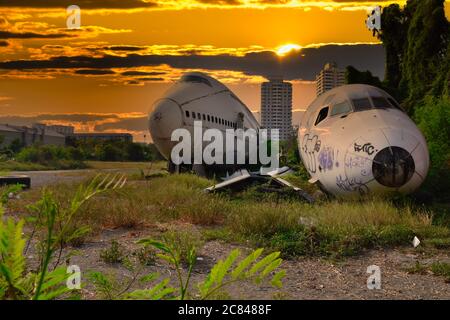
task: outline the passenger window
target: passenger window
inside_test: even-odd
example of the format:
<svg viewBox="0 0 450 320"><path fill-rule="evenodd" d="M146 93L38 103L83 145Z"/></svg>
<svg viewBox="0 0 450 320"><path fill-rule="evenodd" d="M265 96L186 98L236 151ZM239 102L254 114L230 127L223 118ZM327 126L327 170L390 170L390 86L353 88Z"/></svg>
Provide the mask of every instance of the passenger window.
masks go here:
<svg viewBox="0 0 450 320"><path fill-rule="evenodd" d="M200 119L201 121L201 114L199 113L197 113L199 121Z"/></svg>
<svg viewBox="0 0 450 320"><path fill-rule="evenodd" d="M354 106L354 110L357 111L359 111L370 110L372 107L368 98L363 98L359 99L356 99L352 100Z"/></svg>
<svg viewBox="0 0 450 320"><path fill-rule="evenodd" d="M346 101L340 103L338 103L333 106L331 111L330 116L331 116L348 113L352 111L351 105Z"/></svg>
<svg viewBox="0 0 450 320"><path fill-rule="evenodd" d="M328 106L323 108L322 108L319 113L315 122L315 125L317 125L321 122L326 119L328 115L329 108Z"/></svg>
<svg viewBox="0 0 450 320"><path fill-rule="evenodd" d="M207 121L210 121L210 115L207 115Z"/></svg>
<svg viewBox="0 0 450 320"><path fill-rule="evenodd" d="M192 118L195 119L196 117L196 116L195 112L192 112Z"/></svg>
<svg viewBox="0 0 450 320"><path fill-rule="evenodd" d="M206 118L205 114L202 114L202 117L205 122Z"/></svg>
<svg viewBox="0 0 450 320"><path fill-rule="evenodd" d="M376 108L385 109L394 107L388 102L388 100L383 97L373 97L371 98L374 106Z"/></svg>
<svg viewBox="0 0 450 320"><path fill-rule="evenodd" d="M215 123L218 123L218 118L216 117L214 117L215 121Z"/></svg>
<svg viewBox="0 0 450 320"><path fill-rule="evenodd" d="M186 117L189 117L189 112L187 109L185 112Z"/></svg>

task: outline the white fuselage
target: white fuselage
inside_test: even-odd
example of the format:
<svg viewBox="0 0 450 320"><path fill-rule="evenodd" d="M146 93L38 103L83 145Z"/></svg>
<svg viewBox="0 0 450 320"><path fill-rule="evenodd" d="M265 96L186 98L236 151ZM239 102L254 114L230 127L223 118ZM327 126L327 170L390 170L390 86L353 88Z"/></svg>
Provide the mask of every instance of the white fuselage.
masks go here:
<svg viewBox="0 0 450 320"><path fill-rule="evenodd" d="M171 140L172 133L176 129L182 128L188 130L194 137L194 121L201 121L203 131L214 128L220 130L224 136L223 141L226 141L226 129L251 129L258 130L259 124L247 107L223 84L211 77L205 74L196 72L186 74L170 88L163 98L156 101L152 111L149 115L149 126L153 141L161 153L166 159L170 159L172 148L179 142ZM224 145L225 152L230 146ZM208 142L203 142L203 149Z"/></svg>
<svg viewBox="0 0 450 320"><path fill-rule="evenodd" d="M381 89L366 85L346 85L327 92L317 98L307 109L300 124L299 141L299 148L302 160L311 177L311 182L317 182L326 191L338 196L347 196L374 193L388 193L392 192L409 193L417 189L427 175L429 164L428 150L424 137L414 123L398 106L394 99Z"/></svg>

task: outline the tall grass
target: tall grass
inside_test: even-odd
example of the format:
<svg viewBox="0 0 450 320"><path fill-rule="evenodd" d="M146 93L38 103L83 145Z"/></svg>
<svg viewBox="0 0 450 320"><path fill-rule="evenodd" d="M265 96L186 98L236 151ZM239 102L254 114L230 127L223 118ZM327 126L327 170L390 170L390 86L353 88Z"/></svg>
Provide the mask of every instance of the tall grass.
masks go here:
<svg viewBox="0 0 450 320"><path fill-rule="evenodd" d="M256 244L280 250L287 255L309 254L318 255L345 255L354 254L365 248L408 244L416 234L421 239L450 238L450 231L445 227L432 226L432 213L405 205L398 207L388 201L381 199L368 199L364 202L360 201L344 202L336 200L330 200L314 205L291 199L280 200L270 196L255 195L247 191L235 196L203 193L204 188L211 185L211 181L188 174L182 174L154 178L147 181L132 181L118 193L105 193L100 197L95 198L82 209L80 221L97 231L105 227L134 227L141 224L168 223L172 221L180 221L203 226L215 226L217 237L228 240L244 239L251 240ZM64 199L69 199L75 188L70 185L60 185L52 187L55 196ZM36 191L30 191L15 205L23 208L27 201L31 201Z"/></svg>

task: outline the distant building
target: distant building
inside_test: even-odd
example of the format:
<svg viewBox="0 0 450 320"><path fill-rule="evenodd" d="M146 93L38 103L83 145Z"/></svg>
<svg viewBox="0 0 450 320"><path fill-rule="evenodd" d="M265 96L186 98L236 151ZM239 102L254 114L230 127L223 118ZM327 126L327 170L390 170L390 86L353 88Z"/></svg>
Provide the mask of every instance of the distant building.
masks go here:
<svg viewBox="0 0 450 320"><path fill-rule="evenodd" d="M3 136L3 145L8 145L15 140L19 140L23 145L28 146L37 143L44 144L61 145L65 145L65 136L54 131L35 127L20 126L4 124L0 124L0 135Z"/></svg>
<svg viewBox="0 0 450 320"><path fill-rule="evenodd" d="M336 63L327 63L324 67L316 77L316 96L319 96L325 92L330 90L336 87L341 86L345 84L345 70L339 69Z"/></svg>
<svg viewBox="0 0 450 320"><path fill-rule="evenodd" d="M279 136L280 140L288 140L292 135L292 84L288 82L284 82L282 78L272 78L267 82L262 83L261 90L261 127L267 129L279 129Z"/></svg>
<svg viewBox="0 0 450 320"><path fill-rule="evenodd" d="M56 132L65 136L68 136L74 134L74 129L76 129L72 126L60 125L48 125L40 123L34 123L32 127L44 130L50 130Z"/></svg>
<svg viewBox="0 0 450 320"><path fill-rule="evenodd" d="M95 140L112 141L116 141L133 142L133 137L131 134L127 133L75 133L71 135L71 139L72 138L76 140Z"/></svg>

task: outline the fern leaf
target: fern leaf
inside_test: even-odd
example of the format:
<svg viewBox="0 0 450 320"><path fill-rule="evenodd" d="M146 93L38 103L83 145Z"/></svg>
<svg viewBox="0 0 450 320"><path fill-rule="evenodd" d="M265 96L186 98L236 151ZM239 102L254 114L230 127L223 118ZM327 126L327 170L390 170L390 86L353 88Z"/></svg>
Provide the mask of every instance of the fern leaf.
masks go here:
<svg viewBox="0 0 450 320"><path fill-rule="evenodd" d="M260 248L256 250L255 250L239 263L238 265L233 271L231 275L232 279L237 279L242 274L244 270L248 268L251 264L253 262L262 254L263 250L264 249Z"/></svg>
<svg viewBox="0 0 450 320"><path fill-rule="evenodd" d="M280 254L280 252L273 252L273 253L265 257L255 264L253 266L247 273L247 276L250 276L255 275L258 271L266 266L276 259L277 259Z"/></svg>

